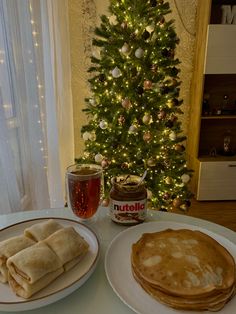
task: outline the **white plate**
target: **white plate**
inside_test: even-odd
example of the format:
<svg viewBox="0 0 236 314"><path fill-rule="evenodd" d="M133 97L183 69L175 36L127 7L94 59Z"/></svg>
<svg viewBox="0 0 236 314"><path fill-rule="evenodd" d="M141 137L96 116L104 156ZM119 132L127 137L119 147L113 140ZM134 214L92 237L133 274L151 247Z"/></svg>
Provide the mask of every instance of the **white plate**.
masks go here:
<svg viewBox="0 0 236 314"><path fill-rule="evenodd" d="M210 231L199 227L186 224L171 222L163 222L150 222L141 224L127 229L116 236L108 247L105 258L105 269L107 278L111 286L120 299L134 311L141 314L151 314L155 313L168 314L181 313L181 312L168 307L158 302L144 291L138 283L134 280L131 269L131 263L130 259L131 253L131 247L141 236L144 232L157 232L168 228L175 229L180 229L184 228L194 230L199 230L209 235L225 247L232 255L236 259L236 245L235 245L227 239ZM219 312L223 314L231 314L235 312L236 304L236 296ZM193 311L184 311L185 314L193 314ZM204 313L195 311L194 313Z"/></svg>
<svg viewBox="0 0 236 314"><path fill-rule="evenodd" d="M8 284L0 283L0 311L21 311L33 309L41 307L57 301L63 298L71 293L85 283L95 269L97 264L100 248L98 239L95 233L86 226L74 220L58 218L52 218L64 226L73 226L89 244L89 251L77 265L67 272L62 274L58 278L45 288L40 291L27 300L17 296L14 294ZM48 218L42 218L20 222L5 228L0 231L0 241L22 233L24 229L36 223L51 219L47 217Z"/></svg>

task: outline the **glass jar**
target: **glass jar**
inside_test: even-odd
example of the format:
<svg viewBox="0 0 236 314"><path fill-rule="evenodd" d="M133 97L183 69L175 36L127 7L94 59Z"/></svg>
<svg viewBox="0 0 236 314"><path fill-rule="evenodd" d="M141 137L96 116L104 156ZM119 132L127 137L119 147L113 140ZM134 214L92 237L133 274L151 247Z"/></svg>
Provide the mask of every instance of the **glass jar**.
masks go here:
<svg viewBox="0 0 236 314"><path fill-rule="evenodd" d="M147 213L147 191L145 186L145 182L141 182L141 178L139 176L131 175L123 175L112 178L112 187L110 193L110 215L112 220L117 223L127 225L133 225L141 223L145 220Z"/></svg>

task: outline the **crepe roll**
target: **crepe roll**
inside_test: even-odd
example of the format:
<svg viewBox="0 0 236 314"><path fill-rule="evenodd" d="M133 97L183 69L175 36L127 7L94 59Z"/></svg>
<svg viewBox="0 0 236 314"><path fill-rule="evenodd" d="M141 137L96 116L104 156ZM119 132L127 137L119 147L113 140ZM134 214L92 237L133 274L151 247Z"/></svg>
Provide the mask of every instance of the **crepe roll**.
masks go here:
<svg viewBox="0 0 236 314"><path fill-rule="evenodd" d="M66 227L59 230L54 233L50 236L44 241L55 253L59 258L62 263L66 272L68 270L78 263L81 259L87 252L89 248L89 244L85 240L73 227Z"/></svg>
<svg viewBox="0 0 236 314"><path fill-rule="evenodd" d="M24 230L24 235L34 240L35 241L41 241L45 239L56 231L62 228L63 228L63 226L59 224L56 220L52 219L48 219L48 220L38 223L35 224Z"/></svg>
<svg viewBox="0 0 236 314"><path fill-rule="evenodd" d="M6 265L7 259L15 254L20 251L26 248L35 244L35 241L24 236L25 235L21 235L19 236L15 236L1 242L0 243L0 281L5 284L8 280L8 270Z"/></svg>
<svg viewBox="0 0 236 314"><path fill-rule="evenodd" d="M17 253L11 257L7 260L7 266L9 270L9 276L8 280L11 287L16 294L24 298L28 298L32 296L32 295L48 285L52 281L65 271L60 260L54 252L44 243L40 241L34 245L23 250Z"/></svg>

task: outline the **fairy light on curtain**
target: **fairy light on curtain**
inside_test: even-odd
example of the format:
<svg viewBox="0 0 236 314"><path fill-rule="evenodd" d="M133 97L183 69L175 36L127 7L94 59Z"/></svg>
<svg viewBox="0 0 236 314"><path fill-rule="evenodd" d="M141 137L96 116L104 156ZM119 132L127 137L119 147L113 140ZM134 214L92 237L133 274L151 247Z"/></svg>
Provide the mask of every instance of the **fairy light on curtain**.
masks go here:
<svg viewBox="0 0 236 314"><path fill-rule="evenodd" d="M37 76L36 74L38 92L39 98L38 96L39 105L35 105L35 110L38 110L39 115L40 119L36 122L38 123L42 131L42 138L39 138L37 141L39 145L39 149L42 154L42 156L45 161L43 168L47 171L47 163L48 157L46 144L46 140L47 136L46 136L45 113L44 81L43 76L42 67L38 66L36 61L36 68ZM34 49L35 60L42 60L42 50L39 44L42 40L41 32L43 31L38 27L39 22L37 20L39 17L38 12L34 16L34 10L33 8L34 4L32 0L29 0L29 4L30 24L31 30ZM30 59L28 63L32 63L32 59ZM40 23L41 25L41 20Z"/></svg>

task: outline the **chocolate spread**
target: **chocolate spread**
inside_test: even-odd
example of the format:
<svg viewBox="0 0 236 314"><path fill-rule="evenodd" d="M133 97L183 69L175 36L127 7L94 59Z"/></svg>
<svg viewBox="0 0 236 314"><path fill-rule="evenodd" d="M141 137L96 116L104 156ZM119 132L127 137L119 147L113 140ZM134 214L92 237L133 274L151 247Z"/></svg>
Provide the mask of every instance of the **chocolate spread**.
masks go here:
<svg viewBox="0 0 236 314"><path fill-rule="evenodd" d="M145 183L140 181L141 178L139 176L129 175L121 175L123 176L114 177L112 180L112 188L110 192L110 215L112 220L117 223L128 225L132 225L140 223L144 221L146 217L147 193Z"/></svg>

